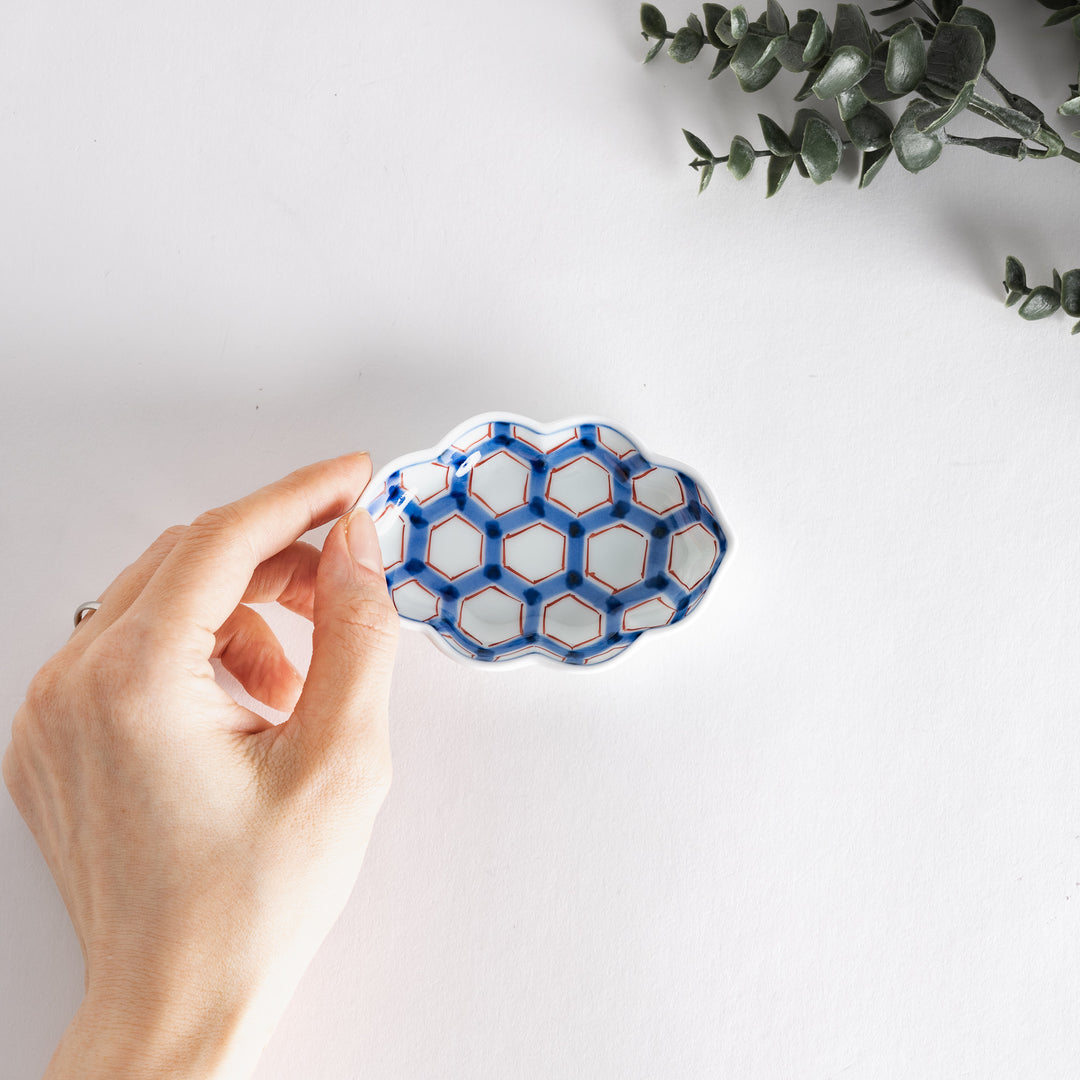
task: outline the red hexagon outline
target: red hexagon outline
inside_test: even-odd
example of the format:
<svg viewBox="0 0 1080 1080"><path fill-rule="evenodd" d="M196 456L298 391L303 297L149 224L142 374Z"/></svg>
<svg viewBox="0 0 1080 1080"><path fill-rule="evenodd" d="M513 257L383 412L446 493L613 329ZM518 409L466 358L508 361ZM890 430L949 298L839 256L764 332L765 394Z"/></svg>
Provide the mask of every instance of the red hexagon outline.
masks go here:
<svg viewBox="0 0 1080 1080"><path fill-rule="evenodd" d="M420 461L401 470L401 489L405 492L420 505L424 505L448 491L451 485L450 472L450 466L437 461ZM423 499L417 499L416 495L404 482L406 472L411 468L422 465L433 465L445 470L444 485L439 491L427 496Z"/></svg>
<svg viewBox="0 0 1080 1080"><path fill-rule="evenodd" d="M597 609L573 593L566 593L545 604L542 614L541 625L541 631L544 635L571 650L576 650L600 639L603 635L603 614ZM597 618L597 630L596 634L575 644L570 643L548 631L547 626L548 613L550 609L568 599L572 600L596 614Z"/></svg>
<svg viewBox="0 0 1080 1080"><path fill-rule="evenodd" d="M565 534L542 522L535 522L506 536L502 540L502 566L523 580L535 585L546 580L566 568L566 550L567 538ZM540 578L532 578L527 576L510 564L506 551L506 544L511 540L531 530L540 528L551 532L562 541L562 554L559 568Z"/></svg>
<svg viewBox="0 0 1080 1080"><path fill-rule="evenodd" d="M620 629L624 632L629 633L638 633L668 625L674 617L677 609L662 596L657 595L642 601L624 610ZM663 623L655 624L645 627L637 627L631 628L626 625L627 616L632 612L643 606L658 601L670 610L670 615Z"/></svg>
<svg viewBox="0 0 1080 1080"><path fill-rule="evenodd" d="M614 594L636 585L644 578L648 555L648 537L637 529L623 522L619 522L615 524L593 532L588 536L586 544L586 553L585 572L586 576L600 583ZM617 587L603 579L600 575L589 569L589 563L592 541L605 533L612 531L614 529L624 529L633 533L640 537L644 542L642 558L642 568L640 576L628 585Z"/></svg>
<svg viewBox="0 0 1080 1080"><path fill-rule="evenodd" d="M702 522L696 522L672 535L669 550L668 571L686 590L691 590L707 577L710 571L716 565L716 557L719 553L719 544L716 538ZM700 529L705 532L714 545L715 553L706 570L697 580L691 584L686 583L675 571L672 567L672 562L674 554L674 545L677 537L685 535L695 529Z"/></svg>
<svg viewBox="0 0 1080 1080"><path fill-rule="evenodd" d="M549 454L561 449L579 437L579 432L577 427L569 429L569 433L563 441L546 449L539 446L529 440L528 435L539 436L539 433L519 425L513 425L512 432L514 438L542 454Z"/></svg>
<svg viewBox="0 0 1080 1080"><path fill-rule="evenodd" d="M631 483L632 500L639 506L659 516L666 516L685 504L687 500L686 490L677 473L670 469L666 470L674 476L681 495L680 500L665 509L659 510L645 503L638 498L636 490L636 482L657 470L659 466L652 467L632 478Z"/></svg>
<svg viewBox="0 0 1080 1080"><path fill-rule="evenodd" d="M479 567L483 561L483 535L479 529L460 514L455 513L441 521L430 529L428 539L426 554L426 561L429 566L448 580L452 581ZM479 541L477 561L472 565L454 575L448 574L433 561L431 553L431 547L434 535L437 531L455 519L459 520L475 532Z"/></svg>
<svg viewBox="0 0 1080 1080"><path fill-rule="evenodd" d="M458 629L481 648L495 648L504 643L522 635L524 624L524 602L495 585L490 585L462 599L459 609L457 620ZM467 630L463 624L462 615L465 604L469 601L475 599L489 591L495 591L517 603L519 607L518 628L517 632L499 641L488 644L482 642Z"/></svg>
<svg viewBox="0 0 1080 1080"><path fill-rule="evenodd" d="M384 566L384 570L389 570L399 565L404 562L405 546L405 537L407 524L405 518L401 515L396 506L388 504L384 508L378 515L375 520L376 526L387 514L393 514L401 523L401 554L399 558L388 565Z"/></svg>
<svg viewBox="0 0 1080 1080"><path fill-rule="evenodd" d="M528 501L529 465L505 449L501 449L489 456L483 458L470 468L469 475L468 492L471 497L482 504L487 510L497 518L517 509ZM478 494L473 491L473 481L479 468L495 460L499 456L506 455L512 461L522 467L525 473L522 500L505 510L497 511Z"/></svg>
<svg viewBox="0 0 1080 1080"><path fill-rule="evenodd" d="M603 506L613 502L612 474L599 462L587 454L582 454L577 457L553 470L549 476L545 490L545 496L549 501L554 503L576 517L581 517ZM578 512L551 495L551 486L557 474L580 461L586 461L604 473L607 480L608 493L606 498Z"/></svg>
<svg viewBox="0 0 1080 1080"><path fill-rule="evenodd" d="M438 617L439 611L439 606L441 601L440 597L425 586L421 582L414 578L409 578L396 586L390 591L392 600L396 592L408 586L414 586L418 587L429 595L435 602L435 611L433 615L424 620L411 620L426 622L430 619ZM402 617L412 619L412 616L406 616L402 614ZM397 608L396 600L394 600L395 608Z"/></svg>

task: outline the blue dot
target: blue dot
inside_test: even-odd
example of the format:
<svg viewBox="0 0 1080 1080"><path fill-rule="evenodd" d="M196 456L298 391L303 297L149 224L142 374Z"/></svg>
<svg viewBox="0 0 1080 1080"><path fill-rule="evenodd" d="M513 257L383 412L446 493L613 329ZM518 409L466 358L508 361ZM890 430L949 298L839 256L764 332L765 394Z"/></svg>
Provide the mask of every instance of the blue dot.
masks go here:
<svg viewBox="0 0 1080 1080"><path fill-rule="evenodd" d="M582 584L583 578L577 571L570 571L566 576L566 582L569 588L573 588Z"/></svg>
<svg viewBox="0 0 1080 1080"><path fill-rule="evenodd" d="M397 498L400 493L400 487L396 484L392 484L388 487L387 494L387 502L391 501Z"/></svg>
<svg viewBox="0 0 1080 1080"><path fill-rule="evenodd" d="M695 502L691 502L688 506L688 512L691 517L696 520L700 520L702 516L702 511L699 503Z"/></svg>
<svg viewBox="0 0 1080 1080"><path fill-rule="evenodd" d="M526 635L524 639L526 643L530 644L534 644L538 640L538 636L534 633Z"/></svg>
<svg viewBox="0 0 1080 1080"><path fill-rule="evenodd" d="M677 603L676 607L678 611L683 611L689 606L690 600L689 596L683 596Z"/></svg>
<svg viewBox="0 0 1080 1080"><path fill-rule="evenodd" d="M586 437L580 438L580 445L587 450L594 450L597 444L593 439Z"/></svg>
<svg viewBox="0 0 1080 1080"><path fill-rule="evenodd" d="M583 535L584 530L580 523L575 521L570 523L567 531L570 537L577 538Z"/></svg>
<svg viewBox="0 0 1080 1080"><path fill-rule="evenodd" d="M536 588L527 588L523 594L525 600L530 606L537 604L541 597L541 593Z"/></svg>
<svg viewBox="0 0 1080 1080"><path fill-rule="evenodd" d="M453 498L456 505L459 510L463 509L465 507L467 500L465 493L460 491L453 491Z"/></svg>
<svg viewBox="0 0 1080 1080"><path fill-rule="evenodd" d="M452 585L449 585L442 588L440 592L443 597L449 600L454 600L458 598L459 592L457 588Z"/></svg>
<svg viewBox="0 0 1080 1080"><path fill-rule="evenodd" d="M606 639L607 644L611 645L619 643L622 639L622 635L616 632L608 635Z"/></svg>
<svg viewBox="0 0 1080 1080"><path fill-rule="evenodd" d="M661 523L657 523L650 532L652 536L657 539L663 539L668 535L669 531L667 527Z"/></svg>
<svg viewBox="0 0 1080 1080"><path fill-rule="evenodd" d="M484 576L490 580L497 580L501 578L502 572L499 566L494 564L490 564L484 568Z"/></svg>
<svg viewBox="0 0 1080 1080"><path fill-rule="evenodd" d="M495 521L489 521L485 526L485 531L488 537L495 539L502 536L502 530Z"/></svg>
<svg viewBox="0 0 1080 1080"><path fill-rule="evenodd" d="M417 575L423 570L425 565L423 561L412 557L406 564L405 568L411 575Z"/></svg>
<svg viewBox="0 0 1080 1080"><path fill-rule="evenodd" d="M624 518L630 511L630 505L622 500L614 504L611 511L611 516L618 518Z"/></svg>
<svg viewBox="0 0 1080 1080"><path fill-rule="evenodd" d="M495 654L491 649L481 647L476 650L475 653L476 658L480 660L492 660Z"/></svg>
<svg viewBox="0 0 1080 1080"><path fill-rule="evenodd" d="M541 517L545 517L545 503L543 499L539 497L534 497L529 504L530 511L536 516Z"/></svg>
<svg viewBox="0 0 1080 1080"><path fill-rule="evenodd" d="M427 523L423 516L419 514L411 514L409 520L412 525L417 528L421 528L425 527Z"/></svg>
<svg viewBox="0 0 1080 1080"><path fill-rule="evenodd" d="M531 462L532 470L536 473L541 474L547 471L547 462L542 458L534 458Z"/></svg>
<svg viewBox="0 0 1080 1080"><path fill-rule="evenodd" d="M666 589L669 583L668 579L663 574L659 574L648 580L646 583L648 587L659 591Z"/></svg>
<svg viewBox="0 0 1080 1080"><path fill-rule="evenodd" d="M606 609L610 614L620 610L623 606L623 602L613 597L609 597L606 602Z"/></svg>

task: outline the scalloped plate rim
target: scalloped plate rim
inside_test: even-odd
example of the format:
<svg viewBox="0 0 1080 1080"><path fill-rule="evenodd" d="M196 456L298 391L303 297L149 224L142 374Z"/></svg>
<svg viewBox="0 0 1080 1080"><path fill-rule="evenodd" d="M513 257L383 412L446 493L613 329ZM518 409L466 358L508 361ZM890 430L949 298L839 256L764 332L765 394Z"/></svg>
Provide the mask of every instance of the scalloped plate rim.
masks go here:
<svg viewBox="0 0 1080 1080"><path fill-rule="evenodd" d="M709 485L701 479L697 470L676 459L654 454L624 425L597 414L579 414L551 423L542 423L516 412L487 411L475 415L457 425L431 447L396 457L374 473L355 504L366 509L371 499L390 475L411 465L429 461L450 446L459 437L481 425L499 422L522 425L539 434L552 434L563 429L588 424L610 427L633 444L637 451L651 464L686 471L706 494L712 515L724 532L726 548L712 579L694 609L673 625L662 628L665 634L680 632L688 622L695 621L710 599L716 579L730 563L737 547L735 537ZM457 651L431 626L399 615L399 622L410 631L424 633L449 659L475 670L479 664L485 669L510 670L539 665L581 673L594 673L619 665L647 632L626 646L614 657L594 664L553 663L534 653L499 661L481 661Z"/></svg>

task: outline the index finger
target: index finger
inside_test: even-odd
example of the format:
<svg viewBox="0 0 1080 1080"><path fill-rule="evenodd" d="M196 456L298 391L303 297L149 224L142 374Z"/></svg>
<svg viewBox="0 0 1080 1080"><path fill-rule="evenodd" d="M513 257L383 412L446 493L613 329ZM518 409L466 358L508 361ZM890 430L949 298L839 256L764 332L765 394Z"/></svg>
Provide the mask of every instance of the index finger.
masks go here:
<svg viewBox="0 0 1080 1080"><path fill-rule="evenodd" d="M197 517L157 570L130 610L149 627L166 626L172 634L179 628L214 634L239 604L257 567L309 530L339 517L353 506L371 476L371 460L363 453L346 455L307 466L235 502L209 511Z"/></svg>

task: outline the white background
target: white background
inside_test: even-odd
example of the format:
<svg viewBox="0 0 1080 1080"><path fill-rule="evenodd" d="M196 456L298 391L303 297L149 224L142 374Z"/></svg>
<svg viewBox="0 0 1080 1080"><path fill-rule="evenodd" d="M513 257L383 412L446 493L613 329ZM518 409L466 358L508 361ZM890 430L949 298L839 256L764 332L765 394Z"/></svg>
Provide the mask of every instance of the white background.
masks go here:
<svg viewBox="0 0 1080 1080"><path fill-rule="evenodd" d="M918 177L891 163L867 191L856 190L853 164L820 190L796 176L766 204L762 168L740 185L723 172L698 199L681 126L722 148L737 131L761 145L755 112L788 119L799 77L784 74L756 97L662 57L646 68L632 0L460 1L451 4L11 2L0 38L0 547L4 568L0 738L34 670L65 640L72 613L164 529L317 458L366 447L378 463L429 445L470 414L503 408L544 420L600 412L705 476L736 533L738 553L696 622L644 640L624 663L577 678L549 665L501 673L452 663L419 634L403 637L393 700L394 781L355 894L264 1057L258 1080L293 1078L933 1078L1075 1077L1080 1050L1080 772L1077 725L1080 691L1080 345L1062 316L1031 326L1000 305L1003 256L1016 253L1040 282L1080 261L1076 167L1065 161L1015 163L956 148ZM81 995L81 957L63 907L30 835L6 798L0 809L0 1076L37 1076ZM1032 1L996 0L999 78L1052 109L1076 75L1077 44ZM284 627L302 661L303 633Z"/></svg>

